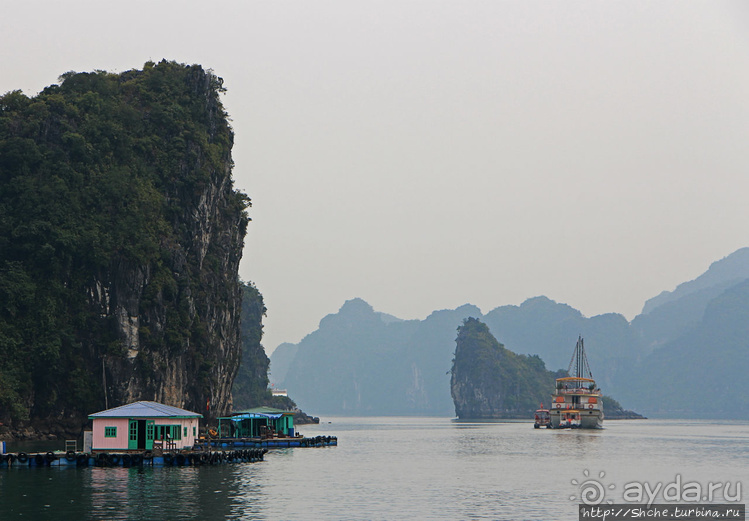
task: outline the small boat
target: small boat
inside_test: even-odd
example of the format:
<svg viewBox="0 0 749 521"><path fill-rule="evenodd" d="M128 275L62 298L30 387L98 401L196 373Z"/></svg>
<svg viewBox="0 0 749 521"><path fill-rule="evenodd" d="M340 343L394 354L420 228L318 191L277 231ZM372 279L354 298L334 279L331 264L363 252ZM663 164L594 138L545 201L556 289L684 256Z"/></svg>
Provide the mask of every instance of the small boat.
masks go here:
<svg viewBox="0 0 749 521"><path fill-rule="evenodd" d="M542 403L539 409L535 410L534 421L534 428L538 429L542 427L551 428L550 417L550 411L544 408Z"/></svg>
<svg viewBox="0 0 749 521"><path fill-rule="evenodd" d="M559 425L554 428L560 429L564 429L568 428L572 429L581 428L581 419L580 415L581 411L577 410L566 410L561 416Z"/></svg>
<svg viewBox="0 0 749 521"><path fill-rule="evenodd" d="M550 413L550 421L552 428L574 428L593 429L602 428L604 416L603 409L602 392L597 386L590 370L584 348L583 339L579 337L567 372L570 376L556 379L556 388L552 396L552 403Z"/></svg>

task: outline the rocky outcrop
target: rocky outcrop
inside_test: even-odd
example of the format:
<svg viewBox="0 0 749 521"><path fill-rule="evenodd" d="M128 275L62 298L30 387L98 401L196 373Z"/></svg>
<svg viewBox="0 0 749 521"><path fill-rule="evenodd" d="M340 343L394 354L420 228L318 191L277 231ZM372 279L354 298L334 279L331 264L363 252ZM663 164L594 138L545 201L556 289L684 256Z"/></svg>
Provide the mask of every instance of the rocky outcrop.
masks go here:
<svg viewBox="0 0 749 521"><path fill-rule="evenodd" d="M294 409L294 425L320 424L320 421L319 417L315 417L311 416L304 412L298 409Z"/></svg>
<svg viewBox="0 0 749 521"><path fill-rule="evenodd" d="M487 326L475 318L467 318L458 330L455 355L452 369L451 392L455 406L456 415L461 419L518 418L532 418L533 411L551 395L554 387L555 373L546 370L543 361L537 356L528 356L518 355L504 348L492 335Z"/></svg>
<svg viewBox="0 0 749 521"><path fill-rule="evenodd" d="M603 396L603 406L605 418L607 420L642 419L646 419L644 416L631 410L625 410L618 401L608 396Z"/></svg>
<svg viewBox="0 0 749 521"><path fill-rule="evenodd" d="M105 318L110 318L126 356L102 356L108 406L139 400L153 400L212 416L226 414L231 407L231 386L239 364L241 295L238 279L238 270L248 220L241 204L241 195L233 190L231 174L231 146L233 139L218 97L216 78L198 67L188 68L181 84L183 96L190 96L197 103L205 134L202 139L186 140L176 175L165 180L163 191L168 206L174 210L171 220L172 229L160 237L158 260L140 264L115 259L109 270L91 282L108 295ZM199 178L201 182L186 185L184 179ZM103 302L91 301L91 305L103 307Z"/></svg>
<svg viewBox="0 0 749 521"><path fill-rule="evenodd" d="M9 153L0 166L0 196L13 203L0 209L0 288L10 288L8 295L28 295L25 309L0 308L0 354L5 362L0 373L0 420L9 428L21 429L36 425L64 426L76 433L92 412L138 400L152 400L213 416L230 412L232 384L239 364L241 295L238 272L247 225L249 198L233 188L231 150L234 138L220 100L222 80L203 68L164 61L117 75L103 72L63 74L61 85L50 86L33 100L12 92L0 100L0 148Z"/></svg>
<svg viewBox="0 0 749 521"><path fill-rule="evenodd" d="M629 410L624 410L620 411L615 411L611 413L605 413L605 420L619 420L642 419L647 419L646 417L633 411Z"/></svg>
<svg viewBox="0 0 749 521"><path fill-rule="evenodd" d="M241 410L265 405L273 407L277 407L268 388L268 371L270 362L261 343L262 335L262 319L266 312L262 296L254 285L247 283L241 283L242 297L241 340L242 346L241 359L236 377L233 382L232 395L234 410ZM286 408L281 405L277 408Z"/></svg>

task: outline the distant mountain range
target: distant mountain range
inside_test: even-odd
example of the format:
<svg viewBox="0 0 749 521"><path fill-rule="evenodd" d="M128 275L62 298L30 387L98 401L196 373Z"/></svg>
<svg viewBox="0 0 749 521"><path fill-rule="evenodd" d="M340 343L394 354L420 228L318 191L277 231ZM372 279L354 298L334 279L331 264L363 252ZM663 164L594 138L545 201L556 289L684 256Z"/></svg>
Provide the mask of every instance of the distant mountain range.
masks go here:
<svg viewBox="0 0 749 521"><path fill-rule="evenodd" d="M271 354L271 381L286 389L302 408L318 414L385 415L410 414L454 416L455 410L450 394L450 374L457 330L465 318L478 318L489 327L492 335L513 353L539 355L549 370L567 369L577 335L583 335L594 376L606 394L616 397L625 407L652 417L692 417L721 418L744 417L749 413L749 383L744 376L749 368L749 248L744 248L712 264L703 275L646 301L642 313L629 323L621 314L605 314L588 318L574 308L542 296L526 300L519 306L501 306L485 314L469 303L454 310L435 311L424 320L404 320L376 311L360 298L347 301L338 312L323 318L318 329L296 344L282 344Z"/></svg>

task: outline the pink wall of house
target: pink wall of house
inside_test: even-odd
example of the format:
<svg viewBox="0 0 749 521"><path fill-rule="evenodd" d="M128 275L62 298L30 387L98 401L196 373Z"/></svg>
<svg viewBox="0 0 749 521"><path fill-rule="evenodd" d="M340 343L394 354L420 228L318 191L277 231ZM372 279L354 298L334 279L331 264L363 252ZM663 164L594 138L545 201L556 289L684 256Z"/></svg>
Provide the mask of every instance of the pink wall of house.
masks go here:
<svg viewBox="0 0 749 521"><path fill-rule="evenodd" d="M181 430L181 440L174 440L177 449L179 449L192 447L199 434L199 422L198 418L164 418L160 419L155 419L155 425L179 425ZM193 435L193 426L194 428L195 435Z"/></svg>
<svg viewBox="0 0 749 521"><path fill-rule="evenodd" d="M115 449L122 449L127 450L128 446L128 434L129 420L126 418L97 418L93 420L93 441L92 450ZM116 427L117 438L105 437L105 427Z"/></svg>
<svg viewBox="0 0 749 521"><path fill-rule="evenodd" d="M93 418L93 439L92 450L127 450L129 445L129 418ZM176 449L192 447L199 433L199 418L131 418L135 419L145 419L154 421L155 426L164 425L179 425L181 439L173 439ZM107 427L116 427L116 437L105 437ZM158 435L158 428L156 428L155 439L160 439Z"/></svg>

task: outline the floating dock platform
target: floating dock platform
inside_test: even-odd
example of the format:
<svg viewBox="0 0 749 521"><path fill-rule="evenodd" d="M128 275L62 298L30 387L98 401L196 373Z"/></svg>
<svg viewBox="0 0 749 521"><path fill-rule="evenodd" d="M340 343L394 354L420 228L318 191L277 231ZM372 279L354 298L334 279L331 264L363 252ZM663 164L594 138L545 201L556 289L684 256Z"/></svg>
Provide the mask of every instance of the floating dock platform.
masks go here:
<svg viewBox="0 0 749 521"><path fill-rule="evenodd" d="M93 453L52 451L44 453L8 453L0 455L0 468L37 467L83 467L96 466L100 467L189 466L212 465L228 463L243 463L263 461L267 448L223 451L185 451L157 453L151 451L129 452L114 452L98 451Z"/></svg>
<svg viewBox="0 0 749 521"><path fill-rule="evenodd" d="M208 444L211 448L224 449L242 448L246 447L257 448L267 448L314 447L337 446L337 437L333 436L319 436L315 437L284 437L262 438L213 438L204 442Z"/></svg>
<svg viewBox="0 0 749 521"><path fill-rule="evenodd" d="M157 451L94 451L90 453L74 451L53 451L33 453L20 452L0 454L0 468L37 467L83 467L96 466L100 467L187 466L214 465L228 463L244 463L262 461L268 449L275 448L337 446L337 436L318 436L313 438L299 437L259 438L216 438L202 441L191 450Z"/></svg>

